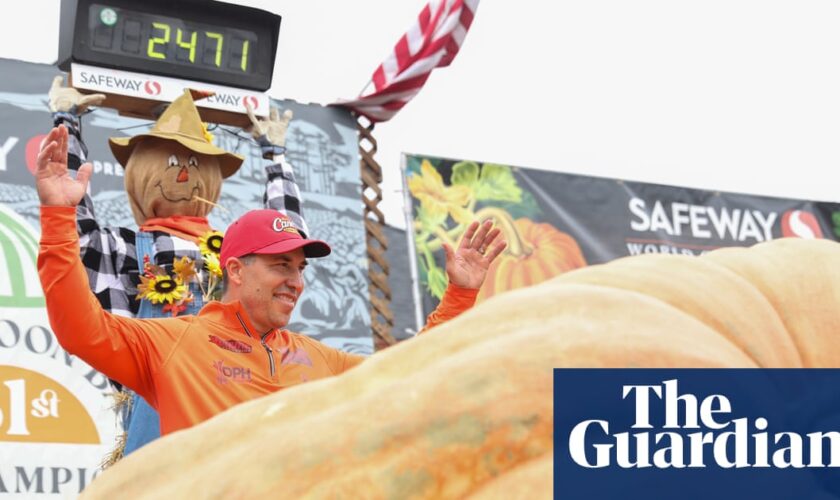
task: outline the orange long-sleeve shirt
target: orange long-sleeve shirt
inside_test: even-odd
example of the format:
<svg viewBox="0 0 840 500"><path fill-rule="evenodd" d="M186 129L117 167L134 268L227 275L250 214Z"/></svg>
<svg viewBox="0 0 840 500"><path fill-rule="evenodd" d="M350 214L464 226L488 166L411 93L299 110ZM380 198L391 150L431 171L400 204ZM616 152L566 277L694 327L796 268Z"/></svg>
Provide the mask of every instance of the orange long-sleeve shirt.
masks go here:
<svg viewBox="0 0 840 500"><path fill-rule="evenodd" d="M38 264L39 274L45 295L50 323L57 338L66 351L78 356L100 372L134 390L159 411L162 435L194 425L234 405L307 381L339 374L360 363L365 357L331 348L304 335L277 328L260 337L239 302L212 302L205 306L198 315L159 319L134 319L113 315L103 310L88 287L86 274L80 259L74 207L41 207L42 231ZM450 285L438 307L428 318L426 329L456 316L473 305L478 291Z"/></svg>

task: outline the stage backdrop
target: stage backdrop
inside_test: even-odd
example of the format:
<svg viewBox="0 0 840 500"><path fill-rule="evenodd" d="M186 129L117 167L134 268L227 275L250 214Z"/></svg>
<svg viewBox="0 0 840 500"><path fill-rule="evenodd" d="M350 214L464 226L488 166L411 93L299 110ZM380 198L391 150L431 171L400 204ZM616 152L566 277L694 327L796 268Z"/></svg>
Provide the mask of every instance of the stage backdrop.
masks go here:
<svg viewBox="0 0 840 500"><path fill-rule="evenodd" d="M0 59L0 170L0 494L55 494L72 496L90 482L102 458L113 446L116 429L106 378L63 351L50 330L36 269L39 232L38 203L31 172L40 141L52 125L47 106L47 91L58 68ZM373 352L368 305L366 248L364 239L357 135L352 117L340 109L277 100L272 104L295 112L287 137L288 159L295 168L304 199L304 213L313 236L330 242L334 251L328 259L315 259L307 269L304 291L289 328L351 352L367 354ZM83 118L83 134L95 172L90 187L100 224L136 228L123 190L123 169L113 158L107 145L107 137L132 135L149 129L149 121L121 117L111 110L99 109ZM237 174L224 182L220 205L209 218L212 226L222 230L246 210L262 207L266 178L259 149L243 130L210 126L217 145L245 156L246 162Z"/></svg>
<svg viewBox="0 0 840 500"><path fill-rule="evenodd" d="M446 286L441 242L456 243L471 220L493 215L509 242L508 249L495 262L479 295L479 302L501 292L537 283L577 268L640 253L664 253L696 255L725 246L748 246L781 237L840 239L840 204L717 192L552 172L496 164L408 155L404 159L406 182L412 206L409 227L413 238L419 281L417 294L420 298L417 314L422 320L436 305Z"/></svg>

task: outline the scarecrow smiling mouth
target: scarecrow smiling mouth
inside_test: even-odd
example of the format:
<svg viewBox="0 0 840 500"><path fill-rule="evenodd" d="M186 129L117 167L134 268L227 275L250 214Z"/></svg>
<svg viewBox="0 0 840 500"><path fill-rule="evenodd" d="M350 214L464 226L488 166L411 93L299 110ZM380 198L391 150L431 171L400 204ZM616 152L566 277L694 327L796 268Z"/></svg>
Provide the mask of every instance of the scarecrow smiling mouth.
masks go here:
<svg viewBox="0 0 840 500"><path fill-rule="evenodd" d="M155 186L159 188L162 198L170 202L175 202L192 201L197 194L199 193L200 189L199 185L197 184L193 187L188 197L182 197L172 198L169 196L176 196L172 195L168 196L164 190L161 180Z"/></svg>

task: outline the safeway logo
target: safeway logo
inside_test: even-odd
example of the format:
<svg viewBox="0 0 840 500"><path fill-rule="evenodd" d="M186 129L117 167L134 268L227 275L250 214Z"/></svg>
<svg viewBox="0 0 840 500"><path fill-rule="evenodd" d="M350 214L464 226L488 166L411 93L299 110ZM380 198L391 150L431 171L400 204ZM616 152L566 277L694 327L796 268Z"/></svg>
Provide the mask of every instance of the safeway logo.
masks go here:
<svg viewBox="0 0 840 500"><path fill-rule="evenodd" d="M252 96L247 96L243 98L243 103L246 103L251 106L249 107L253 110L257 110L259 106L259 101L256 97Z"/></svg>
<svg viewBox="0 0 840 500"><path fill-rule="evenodd" d="M812 213L800 210L791 210L784 213L782 217L782 235L785 237L797 237L807 239L812 239L823 238L824 236L817 219Z"/></svg>
<svg viewBox="0 0 840 500"><path fill-rule="evenodd" d="M151 80L145 81L144 88L145 93L152 96L158 96L161 92L162 89L160 84L158 82Z"/></svg>
<svg viewBox="0 0 840 500"><path fill-rule="evenodd" d="M671 237L684 235L699 239L712 239L723 240L728 239L739 242L752 241L761 242L773 239L772 230L778 216L777 212L765 212L758 210L727 207L718 207L656 200L650 208L647 202L640 198L634 197L629 200L628 207L633 216L630 222L631 230L638 232L661 233Z"/></svg>

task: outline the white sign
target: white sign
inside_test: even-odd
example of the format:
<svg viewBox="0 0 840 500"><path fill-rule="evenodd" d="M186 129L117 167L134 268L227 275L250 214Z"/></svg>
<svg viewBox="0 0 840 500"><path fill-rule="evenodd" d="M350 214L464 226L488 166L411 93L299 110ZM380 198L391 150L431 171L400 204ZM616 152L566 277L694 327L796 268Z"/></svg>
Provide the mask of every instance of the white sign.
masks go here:
<svg viewBox="0 0 840 500"><path fill-rule="evenodd" d="M111 391L107 378L79 359L66 353L58 343L50 328L38 279L36 264L38 234L10 208L0 204L0 266L0 498L28 498L46 496L60 498L75 497L95 476L103 459L116 445L116 436L120 430L115 414L109 408L112 404Z"/></svg>
<svg viewBox="0 0 840 500"><path fill-rule="evenodd" d="M267 117L269 113L270 101L267 95L258 92L187 80L88 66L72 62L71 71L73 86L77 89L165 102L171 102L181 95L185 89L215 92L214 95L196 102L196 107L238 113L246 113L245 102L249 102L256 116Z"/></svg>

